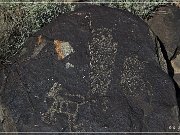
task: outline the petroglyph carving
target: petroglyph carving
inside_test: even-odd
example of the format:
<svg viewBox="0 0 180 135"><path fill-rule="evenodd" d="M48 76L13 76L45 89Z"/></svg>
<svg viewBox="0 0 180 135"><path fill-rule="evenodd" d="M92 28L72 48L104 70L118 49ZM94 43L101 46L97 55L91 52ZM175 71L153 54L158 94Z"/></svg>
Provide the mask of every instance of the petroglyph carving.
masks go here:
<svg viewBox="0 0 180 135"><path fill-rule="evenodd" d="M117 51L117 43L113 42L112 30L105 28L101 29L97 29L96 31L93 31L93 37L92 41L89 45L90 59L90 75L89 73L90 79L90 83L91 89L89 95L97 94L103 97L104 95L104 101L102 104L104 107L104 112L107 108L106 104L107 100L105 97L108 90L111 82L111 78L115 60L115 56Z"/></svg>
<svg viewBox="0 0 180 135"><path fill-rule="evenodd" d="M48 98L53 98L54 101L53 102L51 106L48 110L47 112L42 114L42 120L46 123L51 124L55 124L56 120L55 113L58 114L62 113L63 114L67 115L68 119L68 122L70 131L72 131L72 127L76 127L75 120L79 110L80 106L86 103L85 98L82 96L77 94L77 95L72 94L68 93L64 93L64 91L61 85L62 84L60 84L56 82L52 87L50 90L48 94Z"/></svg>
<svg viewBox="0 0 180 135"><path fill-rule="evenodd" d="M129 91L125 91L125 95L138 96L138 95L146 92L143 92L147 86L148 88L149 86L148 95L150 95L152 94L152 87L148 81L144 81L144 80L141 75L142 74L141 71L143 71L145 67L144 64L145 62L139 60L138 56L136 55L134 56L125 58L125 61L124 61L122 73L121 80L120 84L124 87L128 88Z"/></svg>
<svg viewBox="0 0 180 135"><path fill-rule="evenodd" d="M123 67L123 72L122 76L121 81L120 83L124 85L122 86L126 86L129 90L128 92L125 92L129 95L133 95L135 93L139 93L135 91L138 91L144 84L143 80L140 75L140 71L138 71L141 70L143 70L144 66L142 65L144 64L139 61L137 56L133 56L135 57L127 57L124 62ZM137 68L140 69L138 70L137 69ZM135 66L136 65L138 66Z"/></svg>

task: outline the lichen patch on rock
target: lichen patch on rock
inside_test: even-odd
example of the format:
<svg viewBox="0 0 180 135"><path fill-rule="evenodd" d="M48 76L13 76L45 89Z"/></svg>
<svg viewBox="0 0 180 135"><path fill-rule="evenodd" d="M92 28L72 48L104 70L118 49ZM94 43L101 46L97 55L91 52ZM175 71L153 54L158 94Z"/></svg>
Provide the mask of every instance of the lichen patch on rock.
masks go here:
<svg viewBox="0 0 180 135"><path fill-rule="evenodd" d="M70 44L68 43L70 42L63 42L59 40L54 40L55 50L58 56L58 60L62 60L67 56L73 52L74 52L74 51Z"/></svg>

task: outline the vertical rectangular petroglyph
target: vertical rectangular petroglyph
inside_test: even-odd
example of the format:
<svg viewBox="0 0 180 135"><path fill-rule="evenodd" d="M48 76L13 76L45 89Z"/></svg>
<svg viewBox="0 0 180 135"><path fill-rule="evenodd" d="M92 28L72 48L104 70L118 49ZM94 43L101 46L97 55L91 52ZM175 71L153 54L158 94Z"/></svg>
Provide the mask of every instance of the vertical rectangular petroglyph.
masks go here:
<svg viewBox="0 0 180 135"><path fill-rule="evenodd" d="M101 29L97 29L96 31L93 31L93 37L91 43L89 44L90 60L90 75L89 73L90 81L90 85L91 89L89 92L90 95L94 95L95 94L104 97L104 101L102 104L104 107L104 112L107 108L106 104L107 100L105 97L108 90L109 90L109 86L111 82L113 67L114 67L115 57L117 50L117 43L113 42L112 31L112 30L105 28Z"/></svg>
<svg viewBox="0 0 180 135"><path fill-rule="evenodd" d="M153 93L153 88L151 84L151 82L148 82L150 81L143 78L143 77L146 66L144 65L148 62L144 61L143 61L137 56L139 55L135 55L127 57L126 57L123 64L120 84L122 88L122 90L124 94L127 98L130 105L131 106L138 108L144 112L144 116L145 116L149 115L152 110L151 105ZM148 74L147 71L146 73Z"/></svg>

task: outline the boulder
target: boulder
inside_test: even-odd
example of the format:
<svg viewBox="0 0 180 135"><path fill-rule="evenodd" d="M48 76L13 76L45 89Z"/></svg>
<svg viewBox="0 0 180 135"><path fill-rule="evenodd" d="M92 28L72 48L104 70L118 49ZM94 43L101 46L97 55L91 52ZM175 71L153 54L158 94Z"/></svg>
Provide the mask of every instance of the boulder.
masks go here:
<svg viewBox="0 0 180 135"><path fill-rule="evenodd" d="M180 93L180 76L179 72L180 68L180 26L179 28L180 22L180 8L179 10L178 5L179 3L177 1L176 6L174 6L170 5L158 8L154 15L148 22L148 23L150 27L154 33L159 39L161 43L161 47L163 51L163 53L168 64L167 63L169 74L174 80L175 85L176 85L177 96L179 99Z"/></svg>
<svg viewBox="0 0 180 135"><path fill-rule="evenodd" d="M157 35L165 47L169 60L173 59L175 56L173 55L176 55L176 52L180 53L180 26L179 28L180 20L180 10L178 7L169 5L170 6L166 6L158 8L154 15L153 16L149 21L148 19L148 23L153 32Z"/></svg>
<svg viewBox="0 0 180 135"><path fill-rule="evenodd" d="M100 6L91 6L82 7L73 12L58 17L27 40L24 47L19 55L11 61L14 63L5 67L1 70L2 79L0 77L1 91L0 101L2 108L0 111L6 110L6 114L0 113L1 123L1 130L6 131L31 132L123 132L140 132L145 131L158 132L177 131L179 123L178 116L178 110L174 85L172 80L167 73L163 71L159 63L156 51L157 46L152 38L148 25L142 20L127 11ZM9 123L9 127L5 127L6 123Z"/></svg>
<svg viewBox="0 0 180 135"><path fill-rule="evenodd" d="M171 60L171 63L174 70L174 79L175 81L178 84L178 87L180 88L180 54L176 56L176 58L175 59ZM180 90L180 89L179 89Z"/></svg>

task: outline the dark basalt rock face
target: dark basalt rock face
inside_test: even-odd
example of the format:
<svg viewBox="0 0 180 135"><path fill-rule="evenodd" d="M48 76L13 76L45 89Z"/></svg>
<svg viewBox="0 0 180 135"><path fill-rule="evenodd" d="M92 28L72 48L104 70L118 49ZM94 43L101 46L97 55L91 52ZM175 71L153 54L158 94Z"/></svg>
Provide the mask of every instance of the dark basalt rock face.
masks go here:
<svg viewBox="0 0 180 135"><path fill-rule="evenodd" d="M162 70L157 57L156 50L156 45L151 36L147 25L139 18L126 11L96 6L85 6L69 14L60 16L50 24L46 26L27 41L26 45L19 56L14 63L1 71L3 77L1 80L1 102L2 106L0 112L4 109L10 115L6 116L1 112L2 129L6 131L56 132L82 131L87 132L138 131L177 131L178 125L178 112L173 82L168 75ZM13 129L3 127L5 122L13 125ZM175 130L170 127L175 126Z"/></svg>

